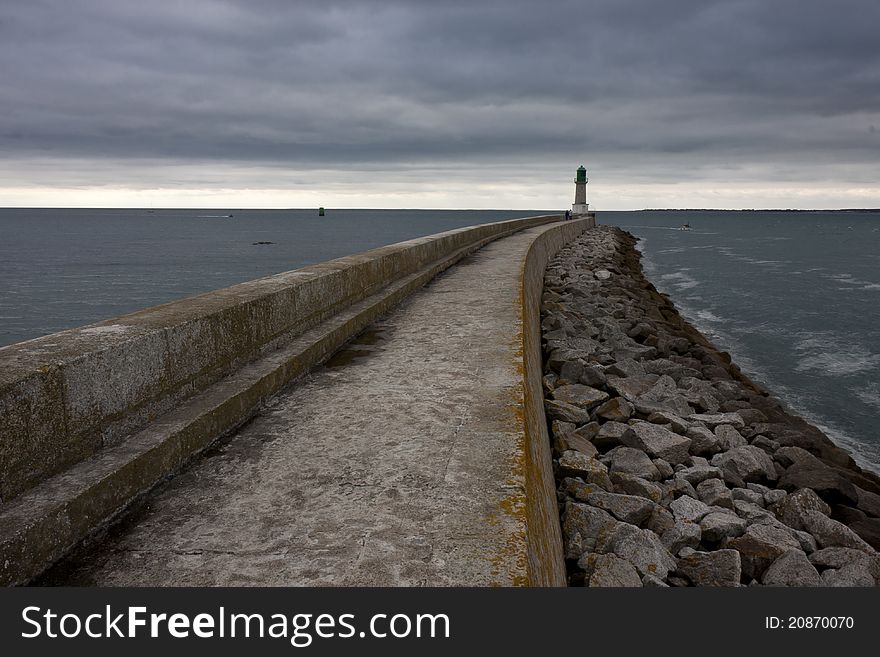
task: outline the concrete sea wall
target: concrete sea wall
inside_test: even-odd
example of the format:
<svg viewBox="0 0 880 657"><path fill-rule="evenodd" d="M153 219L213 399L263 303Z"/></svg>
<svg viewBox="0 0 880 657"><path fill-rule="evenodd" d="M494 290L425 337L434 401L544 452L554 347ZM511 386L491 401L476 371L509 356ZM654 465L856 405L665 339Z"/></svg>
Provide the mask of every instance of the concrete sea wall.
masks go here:
<svg viewBox="0 0 880 657"><path fill-rule="evenodd" d="M0 527L0 582L25 582L126 507L132 500L168 476L213 440L247 420L265 399L327 357L397 302L461 258L490 241L529 227L558 221L554 214L454 230L273 276L0 349ZM543 263L562 243L590 223L571 221L545 233L531 252L523 301L537 300ZM558 552L559 542L545 500L526 513L543 528L529 536L530 550L536 554ZM546 441L535 447L527 471L544 468L530 480L535 491L552 491ZM534 582L559 583L559 569L543 565L553 561L535 556L534 569L548 572ZM539 436L544 417L537 417L532 396L529 424ZM535 356L537 321L523 334Z"/></svg>
<svg viewBox="0 0 880 657"><path fill-rule="evenodd" d="M554 482L547 423L543 407L543 393L541 387L542 365L540 310L544 273L548 261L561 248L588 228L595 225L595 220L591 218L565 223L543 233L534 241L523 264L522 277L522 320L523 394L522 401L525 444L523 450L526 486L527 544L530 579L529 584L540 586L564 586L566 581L559 521L555 500Z"/></svg>
<svg viewBox="0 0 880 657"><path fill-rule="evenodd" d="M856 466L851 457L816 428L790 412L766 390L748 379L731 361L679 315L669 298L659 293L643 275L634 237L618 229L599 227L571 242L548 264L542 307L542 327L546 350L544 384L547 414L552 423L553 456L569 584L592 586L876 586L880 578L880 479Z"/></svg>

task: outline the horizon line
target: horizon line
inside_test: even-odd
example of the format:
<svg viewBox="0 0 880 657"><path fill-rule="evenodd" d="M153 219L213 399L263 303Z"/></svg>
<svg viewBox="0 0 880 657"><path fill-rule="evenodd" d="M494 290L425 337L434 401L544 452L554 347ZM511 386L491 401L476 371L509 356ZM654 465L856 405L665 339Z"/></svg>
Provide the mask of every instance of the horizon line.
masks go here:
<svg viewBox="0 0 880 657"><path fill-rule="evenodd" d="M460 208L432 207L341 207L322 206L290 207L203 206L175 206L155 207L133 206L67 206L55 205L39 206L12 205L8 206L0 206L0 210L26 209L31 210L46 210L50 209L67 210L141 210L152 212L174 210L221 210L242 211L255 210L278 211L295 211L318 210L322 207L326 211L362 211L366 210L375 211L379 210L390 211L437 211L478 212L482 211L505 212L565 212L567 208L557 209L522 208ZM695 208L669 208L660 208L591 209L589 212L744 212L880 212L880 208L860 207L832 208L810 208L774 207L756 208L752 207L724 208L701 207Z"/></svg>

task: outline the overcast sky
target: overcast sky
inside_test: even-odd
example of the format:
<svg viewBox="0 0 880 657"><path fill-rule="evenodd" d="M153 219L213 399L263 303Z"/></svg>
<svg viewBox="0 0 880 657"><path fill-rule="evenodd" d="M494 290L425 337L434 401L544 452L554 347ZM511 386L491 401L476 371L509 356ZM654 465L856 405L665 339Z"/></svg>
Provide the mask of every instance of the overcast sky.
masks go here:
<svg viewBox="0 0 880 657"><path fill-rule="evenodd" d="M876 0L541 0L467 1L149 0L0 0L0 206L388 207L561 208L572 202L574 169L583 162L590 172L590 202L598 209L658 207L880 207L880 2Z"/></svg>

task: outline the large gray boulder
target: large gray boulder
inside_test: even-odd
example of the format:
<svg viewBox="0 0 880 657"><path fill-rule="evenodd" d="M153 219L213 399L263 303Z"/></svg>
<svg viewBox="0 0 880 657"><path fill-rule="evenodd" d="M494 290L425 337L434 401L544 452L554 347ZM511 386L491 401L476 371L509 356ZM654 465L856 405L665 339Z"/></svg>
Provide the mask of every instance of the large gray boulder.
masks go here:
<svg viewBox="0 0 880 657"><path fill-rule="evenodd" d="M556 387L551 394L554 400L572 405L585 410L589 410L597 406L609 398L609 396L606 392L581 384L569 384Z"/></svg>
<svg viewBox="0 0 880 657"><path fill-rule="evenodd" d="M624 559L614 554L600 554L591 553L584 555L577 564L588 573L587 586L592 587L642 587L642 579L634 566Z"/></svg>
<svg viewBox="0 0 880 657"><path fill-rule="evenodd" d="M676 567L676 560L663 545L658 536L650 530L642 529L626 523L619 523L613 530L605 534L597 543L597 550L601 552L612 552L630 562L642 576L652 574L664 579L668 573Z"/></svg>
<svg viewBox="0 0 880 657"><path fill-rule="evenodd" d="M642 497L656 503L661 501L663 493L662 487L656 483L647 480L637 476L621 472L614 472L609 476L614 487L614 492Z"/></svg>
<svg viewBox="0 0 880 657"><path fill-rule="evenodd" d="M599 427L597 423L592 422L579 428L571 423L554 420L552 424L552 430L554 449L558 454L568 450L575 450L591 457L599 455L595 445L591 442L591 438L598 432Z"/></svg>
<svg viewBox="0 0 880 657"><path fill-rule="evenodd" d="M804 530L803 515L808 511L817 511L827 516L831 514L831 509L813 490L801 488L788 495L770 508L780 521L797 530Z"/></svg>
<svg viewBox="0 0 880 657"><path fill-rule="evenodd" d="M757 506L764 506L765 502L762 494L747 488L736 488L736 487L731 490L731 494L734 501L744 501Z"/></svg>
<svg viewBox="0 0 880 657"><path fill-rule="evenodd" d="M791 529L792 533L799 542L803 551L809 555L817 550L818 550L818 544L815 538L810 534L804 531L795 530Z"/></svg>
<svg viewBox="0 0 880 657"><path fill-rule="evenodd" d="M693 406L705 412L712 413L718 411L720 405L721 397L710 383L702 379L691 376L692 377L683 377L678 380L678 385L682 392L683 397Z"/></svg>
<svg viewBox="0 0 880 657"><path fill-rule="evenodd" d="M765 524L771 520L775 520L775 516L770 512L758 505L744 500L734 499L734 509L736 513L750 524L758 522Z"/></svg>
<svg viewBox="0 0 880 657"><path fill-rule="evenodd" d="M641 376L647 373L641 363L630 358L626 358L617 361L607 367L605 371L607 375L619 377L630 377Z"/></svg>
<svg viewBox="0 0 880 657"><path fill-rule="evenodd" d="M819 574L814 565L810 562L805 553L800 550L790 550L779 556L767 569L764 573L761 580L763 584L770 586L819 586L821 582Z"/></svg>
<svg viewBox="0 0 880 657"><path fill-rule="evenodd" d="M559 473L561 477L578 477L588 484L593 484L609 491L613 489L606 466L596 459L574 450L568 450L559 457Z"/></svg>
<svg viewBox="0 0 880 657"><path fill-rule="evenodd" d="M848 524L851 530L853 531L869 544L876 549L880 549L880 518L866 517L862 519Z"/></svg>
<svg viewBox="0 0 880 657"><path fill-rule="evenodd" d="M634 406L622 397L613 397L596 408L595 413L597 416L606 420L621 422L626 422L634 412Z"/></svg>
<svg viewBox="0 0 880 657"><path fill-rule="evenodd" d="M787 551L801 549L800 543L787 531L781 528L765 524L753 524L748 527L743 535L732 539L727 539L722 542L723 547L736 550L742 556L742 571L746 577L759 580L767 568L782 554Z"/></svg>
<svg viewBox="0 0 880 657"><path fill-rule="evenodd" d="M563 536L566 559L578 559L586 552L594 552L598 540L620 523L605 511L588 505L574 502L566 502L563 518Z"/></svg>
<svg viewBox="0 0 880 657"><path fill-rule="evenodd" d="M559 490L569 497L580 502L586 502L589 495L593 493L600 492L605 490L594 484L588 483L584 483L581 479L569 477L565 477L560 485Z"/></svg>
<svg viewBox="0 0 880 657"><path fill-rule="evenodd" d="M559 370L559 374L557 382L558 385L565 385L579 382L584 366L583 361L579 360L569 361L563 362Z"/></svg>
<svg viewBox="0 0 880 657"><path fill-rule="evenodd" d="M728 549L724 549L711 552L694 552L679 559L676 571L685 576L696 586L710 586L733 587L740 585L741 573L741 564L740 555L736 550Z"/></svg>
<svg viewBox="0 0 880 657"><path fill-rule="evenodd" d="M817 465L798 461L786 469L779 481L779 487L791 492L800 488L808 488L813 490L824 500L830 504L844 504L852 506L857 505L859 496L856 488L850 481L828 466L821 464Z"/></svg>
<svg viewBox="0 0 880 657"><path fill-rule="evenodd" d="M805 449L795 446L785 446L775 450L773 458L784 467L787 468L796 463L817 467L828 466L819 459Z"/></svg>
<svg viewBox="0 0 880 657"><path fill-rule="evenodd" d="M665 460L661 458L653 458L652 461L656 467L657 467L662 479L667 479L673 476L674 470L671 464Z"/></svg>
<svg viewBox="0 0 880 657"><path fill-rule="evenodd" d="M621 437L621 441L624 445L644 451L654 458L660 458L674 465L686 461L689 457L690 439L686 438L667 429L662 426L646 422L640 422L631 426Z"/></svg>
<svg viewBox="0 0 880 657"><path fill-rule="evenodd" d="M731 513L713 511L702 518L699 522L702 533L703 540L709 543L716 543L728 538L733 538L741 535L745 532L747 525L746 521Z"/></svg>
<svg viewBox="0 0 880 657"><path fill-rule="evenodd" d="M654 503L642 497L630 495L602 492L595 492L587 495L586 501L591 505L609 512L617 519L631 524L638 525L649 518L654 508Z"/></svg>
<svg viewBox="0 0 880 657"><path fill-rule="evenodd" d="M855 533L845 525L832 519L818 511L805 511L802 516L803 529L813 535L821 548L834 547L845 547L860 550L873 555L876 551Z"/></svg>
<svg viewBox="0 0 880 657"><path fill-rule="evenodd" d="M644 524L644 528L649 529L659 536L663 535L667 531L673 527L675 523L675 519L672 513L662 506L656 504L651 516Z"/></svg>
<svg viewBox="0 0 880 657"><path fill-rule="evenodd" d="M849 569L843 574L857 572L860 580L870 578L880 585L880 554L870 554L852 548L834 547L819 550L809 555L809 559L818 569Z"/></svg>
<svg viewBox="0 0 880 657"><path fill-rule="evenodd" d="M672 527L662 534L661 541L671 554L678 554L684 547L693 548L697 548L702 538L702 534L700 526L696 523L683 521L677 521Z"/></svg>
<svg viewBox="0 0 880 657"><path fill-rule="evenodd" d="M719 396L725 400L747 400L750 395L749 390L748 392L740 382L724 379L711 382Z"/></svg>
<svg viewBox="0 0 880 657"><path fill-rule="evenodd" d="M675 475L684 479L694 486L696 486L709 479L717 479L723 486L722 477L722 473L720 469L714 466L704 465L694 465L680 470Z"/></svg>
<svg viewBox="0 0 880 657"><path fill-rule="evenodd" d="M607 378L602 368L595 365L586 364L583 368L579 381L581 383L593 387L604 387L607 382Z"/></svg>
<svg viewBox="0 0 880 657"><path fill-rule="evenodd" d="M551 419L576 424L587 424L590 420L590 415L588 411L582 408L563 401L550 399L545 401L545 410L547 414Z"/></svg>
<svg viewBox="0 0 880 657"><path fill-rule="evenodd" d="M765 506L770 507L783 501L787 496L787 492L781 489L771 489L763 493ZM748 484L749 486L754 484Z"/></svg>
<svg viewBox="0 0 880 657"><path fill-rule="evenodd" d="M718 440L722 450L727 451L735 448L744 446L748 444L745 438L741 435L738 430L729 424L715 426L714 433Z"/></svg>
<svg viewBox="0 0 880 657"><path fill-rule="evenodd" d="M709 457L721 451L721 446L717 436L710 430L704 426L700 425L695 425L687 429L685 435L690 438L692 442L690 448L690 454Z"/></svg>
<svg viewBox="0 0 880 657"><path fill-rule="evenodd" d="M700 500L709 506L717 506L734 510L732 494L730 490L720 479L710 478L699 483L696 487L696 492Z"/></svg>
<svg viewBox="0 0 880 657"><path fill-rule="evenodd" d="M612 473L619 472L633 475L651 481L656 481L660 479L660 474L657 468L646 453L638 449L627 447L618 447L613 452L609 471Z"/></svg>
<svg viewBox="0 0 880 657"><path fill-rule="evenodd" d="M656 412L668 412L681 417L691 414L694 410L678 389L675 380L666 375L661 375L655 384L647 391L632 400L637 410L646 415Z"/></svg>
<svg viewBox="0 0 880 657"><path fill-rule="evenodd" d="M821 585L828 587L869 587L876 586L876 581L861 569L852 565L847 565L839 569L829 569L822 572L821 579Z"/></svg>
<svg viewBox="0 0 880 657"><path fill-rule="evenodd" d="M642 363L646 372L660 375L665 374L669 376L678 382L685 377L697 376L699 372L692 368L665 358L661 358L650 361L646 361Z"/></svg>
<svg viewBox="0 0 880 657"><path fill-rule="evenodd" d="M779 442L762 435L758 435L751 439L750 443L755 446L758 447L770 455L773 456L780 446Z"/></svg>
<svg viewBox="0 0 880 657"><path fill-rule="evenodd" d="M662 411L652 412L648 417L648 421L655 424L666 425L673 431L680 434L686 435L687 430L691 427L689 423L673 413Z"/></svg>
<svg viewBox="0 0 880 657"><path fill-rule="evenodd" d="M663 488L664 492L664 500L667 503L682 496L687 496L697 500L698 497L693 486L685 479L676 475L671 479L664 481L660 484Z"/></svg>
<svg viewBox="0 0 880 657"><path fill-rule="evenodd" d="M749 445L732 449L726 452L719 453L712 458L711 464L721 469L724 480L731 485L737 487L745 487L746 482L750 482L764 480L775 481L777 477L772 460L762 449Z"/></svg>
<svg viewBox="0 0 880 657"><path fill-rule="evenodd" d="M648 588L669 588L669 584L668 584L663 580L652 574L647 574L642 579L642 586Z"/></svg>
<svg viewBox="0 0 880 657"><path fill-rule="evenodd" d="M638 397L647 392L656 384L660 377L655 374L648 374L639 376L619 377L611 376L607 377L607 387L619 396L623 397L631 402L635 401Z"/></svg>
<svg viewBox="0 0 880 657"><path fill-rule="evenodd" d="M740 415L734 411L730 413L698 414L690 415L684 418L692 422L699 422L704 424L711 428L715 427L722 424L727 424L739 429L745 428L745 423Z"/></svg>
<svg viewBox="0 0 880 657"><path fill-rule="evenodd" d="M602 424L598 432L592 439L593 444L600 450L605 451L620 445L620 440L622 436L630 427L626 424L613 421L609 421Z"/></svg>
<svg viewBox="0 0 880 657"><path fill-rule="evenodd" d="M880 495L863 489L856 486L858 497L857 507L869 516L880 517Z"/></svg>
<svg viewBox="0 0 880 657"><path fill-rule="evenodd" d="M686 495L682 495L669 504L669 509L673 514L677 522L686 522L697 523L705 516L709 514L711 510L708 506L692 497Z"/></svg>

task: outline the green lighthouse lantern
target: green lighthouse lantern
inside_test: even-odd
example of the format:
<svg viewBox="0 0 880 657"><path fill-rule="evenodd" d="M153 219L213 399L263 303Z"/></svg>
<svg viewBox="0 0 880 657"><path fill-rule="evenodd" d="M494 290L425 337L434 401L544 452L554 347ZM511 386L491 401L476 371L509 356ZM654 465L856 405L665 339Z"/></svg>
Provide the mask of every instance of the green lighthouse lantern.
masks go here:
<svg viewBox="0 0 880 657"><path fill-rule="evenodd" d="M576 174L576 178L575 183L587 183L587 173L585 168L582 164L577 170Z"/></svg>

